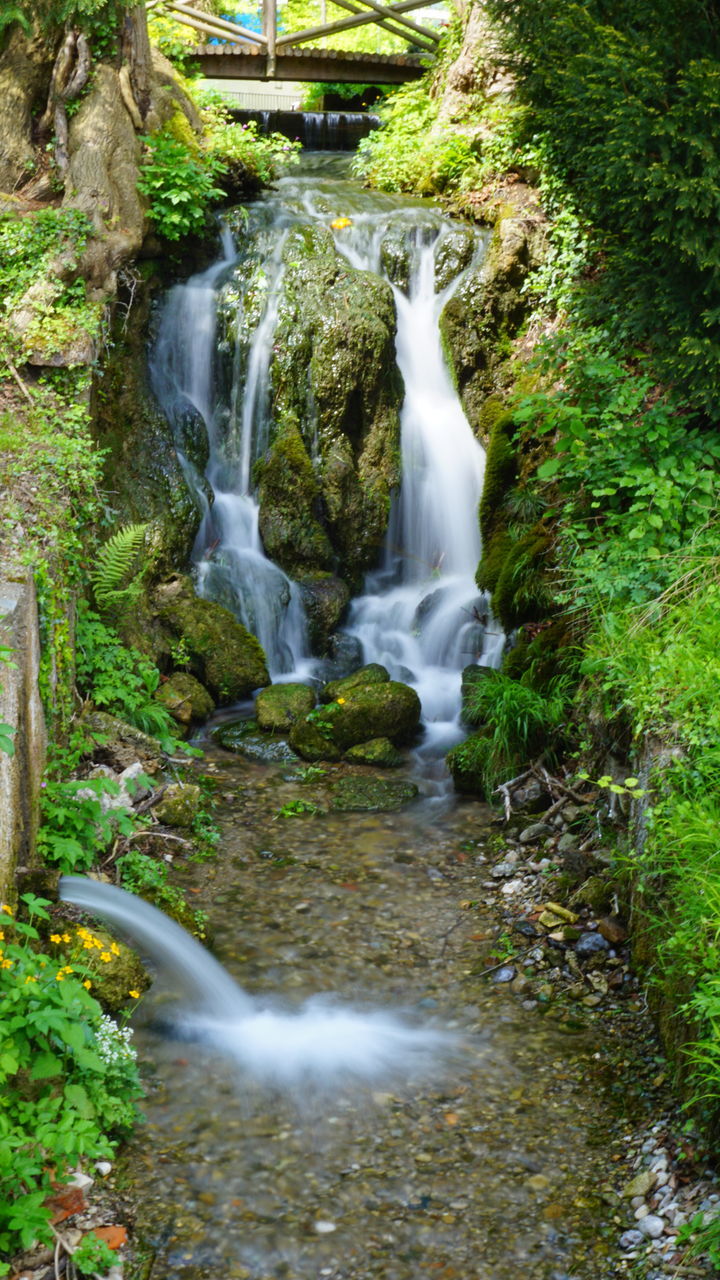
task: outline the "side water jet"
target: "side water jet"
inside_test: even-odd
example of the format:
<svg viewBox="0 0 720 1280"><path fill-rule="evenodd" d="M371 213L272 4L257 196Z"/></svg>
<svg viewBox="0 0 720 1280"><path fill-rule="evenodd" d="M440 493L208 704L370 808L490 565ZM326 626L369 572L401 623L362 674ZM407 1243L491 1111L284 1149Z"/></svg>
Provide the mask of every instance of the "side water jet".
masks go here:
<svg viewBox="0 0 720 1280"><path fill-rule="evenodd" d="M258 1083L292 1091L299 1087L332 1088L347 1082L372 1084L427 1073L457 1044L451 1034L432 1028L412 1026L382 1011L360 1011L336 1003L328 996L312 998L297 1012L285 1012L245 993L218 961L177 923L143 900L119 888L81 877L63 876L60 881L60 898L114 925L181 988L186 1002L174 1022L180 1035L206 1043L230 1060L249 1078Z"/></svg>

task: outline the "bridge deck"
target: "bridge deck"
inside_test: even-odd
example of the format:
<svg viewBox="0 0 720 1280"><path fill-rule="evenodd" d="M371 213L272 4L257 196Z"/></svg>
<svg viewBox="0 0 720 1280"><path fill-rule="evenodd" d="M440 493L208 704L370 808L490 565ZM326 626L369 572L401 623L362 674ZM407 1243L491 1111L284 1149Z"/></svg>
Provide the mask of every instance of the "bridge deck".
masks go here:
<svg viewBox="0 0 720 1280"><path fill-rule="evenodd" d="M356 83L399 84L421 77L427 65L427 58L420 55L382 55L302 47L278 47L272 64L265 47L243 43L227 44L197 46L193 51L193 59L199 63L203 76L210 78L300 81L320 81Z"/></svg>

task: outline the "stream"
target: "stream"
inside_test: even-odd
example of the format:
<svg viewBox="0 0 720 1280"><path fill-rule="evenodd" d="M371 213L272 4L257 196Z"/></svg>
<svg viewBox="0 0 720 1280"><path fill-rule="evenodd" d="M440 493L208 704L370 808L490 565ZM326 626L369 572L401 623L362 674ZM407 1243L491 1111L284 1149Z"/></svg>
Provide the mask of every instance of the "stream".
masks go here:
<svg viewBox="0 0 720 1280"><path fill-rule="evenodd" d="M494 979L486 954L499 929L482 889L500 841L489 808L448 796L441 757L458 737L460 675L468 661L497 666L505 643L473 581L480 550L476 516L485 460L461 410L442 357L437 316L465 273L481 265L488 235L465 231L465 256L448 272L455 224L430 204L365 192L345 179L345 161L318 155L248 210L241 250L227 227L217 262L169 294L151 360L153 387L173 427L188 481L205 513L193 556L198 591L228 606L260 637L274 680L323 678L310 647L300 590L263 552L252 471L270 439L273 344L281 305L286 237L297 226L332 226L337 250L351 266L384 275L388 232L408 250L409 279L392 287L398 321L397 358L406 391L401 411L403 482L393 501L384 551L345 621L345 639L360 660L380 662L421 695L425 740L399 773L419 783L420 798L397 813L335 812L331 801L334 782L369 771L343 763L309 771L293 763L258 763L224 750L207 734L204 768L216 781L222 837L217 860L201 866L176 857L174 875L208 917L213 951L247 994L288 1013L310 1002L321 1018L343 1007L433 1033L439 1045L430 1054L400 1055L367 1078L353 1068L367 1046L342 1046L346 1071L293 1078L282 1070L288 1047L278 1042L276 1069L249 1071L237 1057L167 1028L177 1003L159 979L137 1015L136 1036L148 1089L145 1124L130 1153L131 1184L140 1200L141 1280L371 1280L520 1280L609 1280L613 1245L608 1147L622 1148L622 1120L612 1120L602 1087L613 1030L566 1019ZM231 380L216 375L219 309L237 307ZM201 421L211 446L204 477L184 448L189 418ZM312 801L303 817L289 816L299 801Z"/></svg>

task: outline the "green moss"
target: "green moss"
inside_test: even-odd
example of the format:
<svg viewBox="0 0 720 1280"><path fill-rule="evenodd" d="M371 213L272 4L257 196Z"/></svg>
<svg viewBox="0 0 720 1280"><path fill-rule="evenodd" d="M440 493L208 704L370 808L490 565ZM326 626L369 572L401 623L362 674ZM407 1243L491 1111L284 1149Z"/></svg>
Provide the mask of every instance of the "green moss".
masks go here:
<svg viewBox="0 0 720 1280"><path fill-rule="evenodd" d="M284 732L297 720L307 715L315 705L316 699L314 690L306 685L298 683L287 683L269 686L258 693L255 700L255 713L258 725L261 729L271 732Z"/></svg>
<svg viewBox="0 0 720 1280"><path fill-rule="evenodd" d="M246 696L254 690L270 683L263 651L259 643L233 615L219 604L196 597L190 579L179 576L157 588L154 598L155 611L160 621L175 637L183 640L193 674L205 685L219 702L230 702Z"/></svg>
<svg viewBox="0 0 720 1280"><path fill-rule="evenodd" d="M512 416L503 410L501 403L493 397L484 403L482 412L487 423L491 423L489 441L486 453L483 489L479 510L481 534L484 543L489 542L499 527L502 519L502 507L504 498L515 483L517 476L517 456L512 440L514 429Z"/></svg>
<svg viewBox="0 0 720 1280"><path fill-rule="evenodd" d="M539 621L546 617L553 607L553 601L547 578L548 554L553 543L548 534L535 530L524 535L510 549L504 560L491 597L491 609L505 630L510 631L522 623L529 621Z"/></svg>
<svg viewBox="0 0 720 1280"><path fill-rule="evenodd" d="M346 752L345 759L351 763L386 768L399 766L403 762L403 758L388 738L380 737L357 745L351 748Z"/></svg>
<svg viewBox="0 0 720 1280"><path fill-rule="evenodd" d="M492 743L489 737L481 732L472 735L452 749L445 758L456 790L461 793L488 799L486 777L489 762L492 752Z"/></svg>
<svg viewBox="0 0 720 1280"><path fill-rule="evenodd" d="M328 568L333 558L333 551L326 533L319 521L319 489L312 465L295 420L288 415L279 428L265 457L256 464L255 476L259 484L260 530L266 553L293 577Z"/></svg>
<svg viewBox="0 0 720 1280"><path fill-rule="evenodd" d="M321 690L320 701L324 703L330 703L341 697L345 697L349 691L368 685L375 685L385 683L390 680L390 675L386 667L376 663L371 663L360 668L350 675L329 683Z"/></svg>
<svg viewBox="0 0 720 1280"><path fill-rule="evenodd" d="M479 588L484 591L492 592L495 588L501 575L506 560L515 545L513 538L505 530L500 530L495 535L483 548L481 560L476 575L476 581Z"/></svg>

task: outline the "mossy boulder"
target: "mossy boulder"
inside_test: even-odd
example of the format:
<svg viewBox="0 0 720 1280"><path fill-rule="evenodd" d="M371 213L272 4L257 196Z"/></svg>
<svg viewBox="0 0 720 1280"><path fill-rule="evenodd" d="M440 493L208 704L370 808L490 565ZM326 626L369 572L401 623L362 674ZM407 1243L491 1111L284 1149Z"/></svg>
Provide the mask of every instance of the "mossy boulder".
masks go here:
<svg viewBox="0 0 720 1280"><path fill-rule="evenodd" d="M391 287L370 273L354 269L337 252L329 229L318 226L292 228L283 251L286 265L271 374L277 421L296 420L309 457L312 453L322 506L322 522L337 557L340 576L355 586L376 559L387 525L391 491L399 480L399 408L403 390L395 362L395 310ZM283 507L292 505L292 498L282 498ZM261 500L261 523L267 520Z"/></svg>
<svg viewBox="0 0 720 1280"><path fill-rule="evenodd" d="M142 993L151 986L150 976L136 953L101 927L93 926L90 932L96 943L91 947L79 947L71 955L71 959L88 972L91 994L113 1013L128 1009L133 1003L131 992ZM109 956L109 960L103 960L102 955Z"/></svg>
<svg viewBox="0 0 720 1280"><path fill-rule="evenodd" d="M195 784L183 783L174 783L168 785L161 799L154 807L153 812L158 821L171 826L183 828L192 828L202 802L202 794L199 786Z"/></svg>
<svg viewBox="0 0 720 1280"><path fill-rule="evenodd" d="M478 233L469 227L455 225L451 231L440 239L435 252L435 283L436 291L442 291L457 277L460 272L469 266L478 245Z"/></svg>
<svg viewBox="0 0 720 1280"><path fill-rule="evenodd" d="M375 738L386 737L396 744L408 741L419 726L421 711L420 699L414 689L398 681L386 681L376 684L365 684L348 687L337 699L312 713L314 725L342 752Z"/></svg>
<svg viewBox="0 0 720 1280"><path fill-rule="evenodd" d="M364 812L377 812L396 811L416 798L419 794L417 784L406 780L390 781L381 778L365 777L353 777L342 779L334 785L330 808L337 811Z"/></svg>
<svg viewBox="0 0 720 1280"><path fill-rule="evenodd" d="M342 758L342 751L334 742L328 732L314 721L305 718L292 725L289 735L289 742L292 749L305 760L312 763L320 761L337 762Z"/></svg>
<svg viewBox="0 0 720 1280"><path fill-rule="evenodd" d="M325 654L330 646L330 638L338 626L350 600L350 592L345 582L329 573L320 573L310 576L305 576L300 579L299 584L308 624L309 637L313 653Z"/></svg>
<svg viewBox="0 0 720 1280"><path fill-rule="evenodd" d="M117 717L102 711L94 710L84 713L79 724L92 742L92 758L96 763L108 765L115 770L120 771L138 762L142 763L144 771L151 774L156 773L165 754L159 741Z"/></svg>
<svg viewBox="0 0 720 1280"><path fill-rule="evenodd" d="M349 749L345 754L345 759L350 763L385 768L398 767L403 761L403 756L388 738L380 737L357 745Z"/></svg>
<svg viewBox="0 0 720 1280"><path fill-rule="evenodd" d="M512 416L503 410L499 402L495 400L487 403L484 410L489 410L490 405L497 406L497 412L494 416L486 450L483 490L479 508L479 515L481 535L484 544L489 542L501 526L505 515L503 508L504 500L516 481L518 469L517 452L512 440L515 429ZM488 411L486 421L491 415Z"/></svg>
<svg viewBox="0 0 720 1280"><path fill-rule="evenodd" d="M491 609L507 633L522 623L540 621L553 611L553 596L548 578L553 544L550 535L540 527L529 531L515 542L504 557L491 597Z"/></svg>
<svg viewBox="0 0 720 1280"><path fill-rule="evenodd" d="M306 685L298 683L275 684L261 690L255 697L255 716L260 729L271 732L282 732L288 729L295 721L306 716L315 707L316 699L315 691Z"/></svg>
<svg viewBox="0 0 720 1280"><path fill-rule="evenodd" d="M163 705L178 724L187 728L193 723L205 721L212 713L215 707L215 703L211 695L195 677L186 672L176 671L155 692L154 698Z"/></svg>
<svg viewBox="0 0 720 1280"><path fill-rule="evenodd" d="M488 799L486 776L487 766L492 748L491 740L481 732L469 736L464 742L451 749L446 758L446 762L453 780L455 790L462 794Z"/></svg>
<svg viewBox="0 0 720 1280"><path fill-rule="evenodd" d="M345 697L349 691L365 685L375 685L389 682L390 675L386 667L376 663L365 664L349 675L330 682L321 690L320 699L321 703L330 703L341 697Z"/></svg>
<svg viewBox="0 0 720 1280"><path fill-rule="evenodd" d="M481 557L476 574L476 582L481 591L492 592L496 587L508 557L515 545L514 538L504 529L500 529L483 545Z"/></svg>
<svg viewBox="0 0 720 1280"><path fill-rule="evenodd" d="M268 685L270 680L263 650L256 638L223 606L195 595L191 579L178 576L156 588L153 599L155 614L174 638L183 640L193 674L207 687L218 702L227 703L247 696L256 689Z"/></svg>
<svg viewBox="0 0 720 1280"><path fill-rule="evenodd" d="M296 578L313 571L328 569L334 558L329 539L318 518L320 495L312 464L295 421L288 417L277 432L268 451L255 467L260 508L259 527L265 549L269 557L277 562L291 577Z"/></svg>

